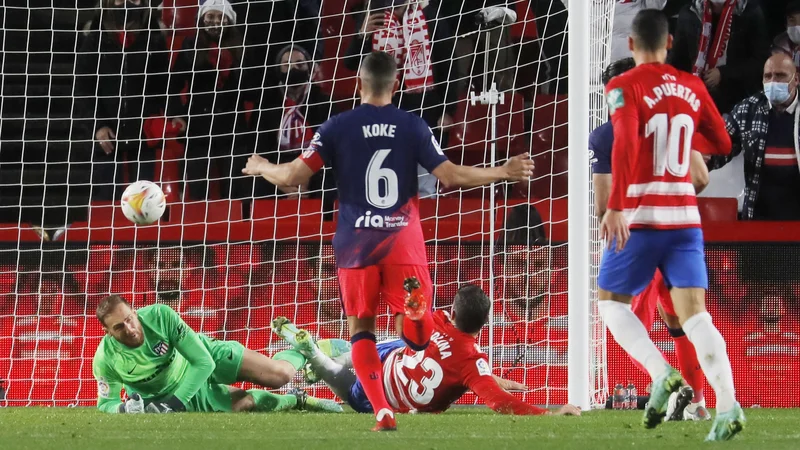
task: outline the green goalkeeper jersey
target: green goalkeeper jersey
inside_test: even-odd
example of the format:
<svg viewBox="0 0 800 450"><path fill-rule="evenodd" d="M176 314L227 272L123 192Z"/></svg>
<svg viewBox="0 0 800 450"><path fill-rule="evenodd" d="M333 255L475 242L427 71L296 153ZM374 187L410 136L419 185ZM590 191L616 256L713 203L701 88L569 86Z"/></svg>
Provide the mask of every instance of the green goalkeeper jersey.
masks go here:
<svg viewBox="0 0 800 450"><path fill-rule="evenodd" d="M208 338L193 331L170 306L158 304L136 310L143 329L144 342L139 348L129 348L108 335L103 338L96 351L93 362L93 373L98 385L98 409L108 412L118 412L121 404L120 394L123 386L129 395L136 392L146 399L160 400L173 395L186 405L213 373L215 364L208 349Z"/></svg>

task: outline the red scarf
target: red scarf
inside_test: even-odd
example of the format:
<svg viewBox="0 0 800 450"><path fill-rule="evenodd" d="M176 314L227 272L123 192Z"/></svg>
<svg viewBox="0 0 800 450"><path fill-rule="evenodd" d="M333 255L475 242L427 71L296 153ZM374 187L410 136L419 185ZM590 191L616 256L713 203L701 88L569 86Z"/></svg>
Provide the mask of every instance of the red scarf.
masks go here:
<svg viewBox="0 0 800 450"><path fill-rule="evenodd" d="M217 88L220 89L225 85L230 75L230 70L233 64L233 53L227 48L220 49L217 43L211 42L211 46L208 53L211 66L218 70L217 83Z"/></svg>
<svg viewBox="0 0 800 450"><path fill-rule="evenodd" d="M279 132L279 145L281 150L288 151L305 149L310 142L314 134L312 128L307 125L305 116L303 111L305 104L298 104L287 97L284 100L284 111Z"/></svg>
<svg viewBox="0 0 800 450"><path fill-rule="evenodd" d="M693 70L693 74L701 76L707 71L716 68L718 62L726 53L731 30L731 26L736 5L738 0L728 0L723 7L717 26L717 30L712 42L711 35L713 14L711 1L706 0L704 4L701 33L698 48L698 55Z"/></svg>
<svg viewBox="0 0 800 450"><path fill-rule="evenodd" d="M408 6L404 14L402 24L389 9L385 13L385 26L380 30L373 33L373 50L386 52L395 56L398 66L402 69L399 73L407 92L423 92L429 90L434 84L431 60L431 44L426 20L422 8L417 4Z"/></svg>

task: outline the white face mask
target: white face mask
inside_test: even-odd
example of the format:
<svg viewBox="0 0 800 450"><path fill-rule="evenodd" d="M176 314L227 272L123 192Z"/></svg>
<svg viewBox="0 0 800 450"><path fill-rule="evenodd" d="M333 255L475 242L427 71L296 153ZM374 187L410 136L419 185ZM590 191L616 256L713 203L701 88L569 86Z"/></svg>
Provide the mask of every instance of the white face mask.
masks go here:
<svg viewBox="0 0 800 450"><path fill-rule="evenodd" d="M726 3L727 0L710 0L711 3L717 5L721 5L725 3Z"/></svg>
<svg viewBox="0 0 800 450"><path fill-rule="evenodd" d="M800 26L792 26L787 28L787 33L790 40L796 45L800 44Z"/></svg>

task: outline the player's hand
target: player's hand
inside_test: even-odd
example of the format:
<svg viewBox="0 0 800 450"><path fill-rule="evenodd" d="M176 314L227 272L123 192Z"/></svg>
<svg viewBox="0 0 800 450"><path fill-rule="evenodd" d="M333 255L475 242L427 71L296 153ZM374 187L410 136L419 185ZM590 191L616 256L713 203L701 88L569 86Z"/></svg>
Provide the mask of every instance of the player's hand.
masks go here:
<svg viewBox="0 0 800 450"><path fill-rule="evenodd" d="M366 17L362 25L360 32L360 37L365 38L373 33L378 30L384 27L385 23L385 15L381 13L373 13Z"/></svg>
<svg viewBox="0 0 800 450"><path fill-rule="evenodd" d="M246 163L246 167L242 169L242 173L248 175L252 175L257 176L261 175L261 169L263 165L268 163L267 159L255 154L250 156Z"/></svg>
<svg viewBox="0 0 800 450"><path fill-rule="evenodd" d="M630 236L630 231L626 220L622 212L617 210L608 210L604 216L600 228L601 239L607 240L607 248L610 249L615 238L616 240L616 251L618 252L622 250L626 244Z"/></svg>
<svg viewBox="0 0 800 450"><path fill-rule="evenodd" d="M704 81L707 87L711 89L711 88L715 88L720 84L721 80L721 72L717 67L706 72L703 76Z"/></svg>
<svg viewBox="0 0 800 450"><path fill-rule="evenodd" d="M110 127L102 127L96 131L95 138L98 141L101 148L106 155L111 155L114 151L114 144L116 137L115 133L111 129Z"/></svg>
<svg viewBox="0 0 800 450"><path fill-rule="evenodd" d="M120 410L121 413L132 414L140 414L145 412L144 402L139 393L133 393L125 402Z"/></svg>
<svg viewBox="0 0 800 450"><path fill-rule="evenodd" d="M554 415L577 416L581 416L581 412L580 408L570 404L566 404L556 411L555 411Z"/></svg>
<svg viewBox="0 0 800 450"><path fill-rule="evenodd" d="M506 173L504 179L507 181L517 182L529 179L533 175L534 163L530 158L528 153L514 156L509 159L503 166Z"/></svg>

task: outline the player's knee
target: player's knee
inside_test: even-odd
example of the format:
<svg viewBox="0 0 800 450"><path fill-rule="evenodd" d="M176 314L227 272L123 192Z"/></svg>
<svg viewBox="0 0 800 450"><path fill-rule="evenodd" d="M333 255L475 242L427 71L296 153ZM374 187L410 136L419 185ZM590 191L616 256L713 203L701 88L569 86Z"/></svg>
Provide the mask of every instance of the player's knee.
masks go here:
<svg viewBox="0 0 800 450"><path fill-rule="evenodd" d="M292 365L287 363L288 364L282 364L279 369L276 375L277 381L281 385L279 386L283 386L291 382L294 377L295 373L295 369Z"/></svg>

